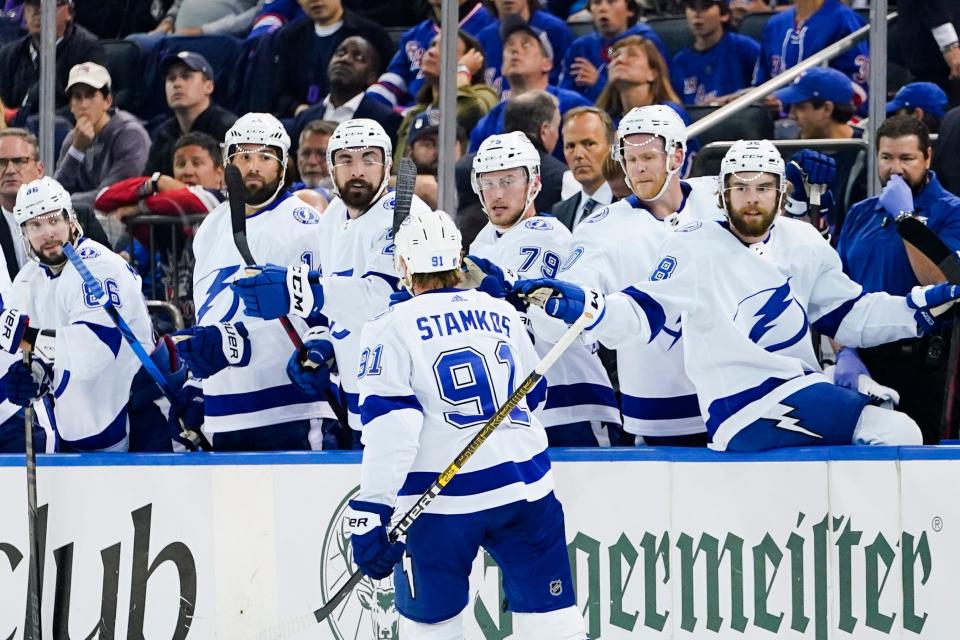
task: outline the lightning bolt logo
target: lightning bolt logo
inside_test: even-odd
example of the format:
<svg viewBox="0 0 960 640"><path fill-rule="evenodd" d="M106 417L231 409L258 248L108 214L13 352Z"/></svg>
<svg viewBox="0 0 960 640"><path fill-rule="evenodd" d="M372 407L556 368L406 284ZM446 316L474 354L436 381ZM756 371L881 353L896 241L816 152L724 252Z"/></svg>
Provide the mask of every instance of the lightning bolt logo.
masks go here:
<svg viewBox="0 0 960 640"><path fill-rule="evenodd" d="M787 405L776 404L764 418L776 422L773 426L777 428L798 433L815 438L822 439L821 435L808 430L800 426L798 419L789 415L795 408Z"/></svg>
<svg viewBox="0 0 960 640"><path fill-rule="evenodd" d="M757 311L754 315L758 319L749 333L749 339L757 344L765 334L775 326L775 322L787 309L792 301L788 278L784 284L772 290L769 298Z"/></svg>
<svg viewBox="0 0 960 640"><path fill-rule="evenodd" d="M206 298L196 313L198 321L202 319L210 311L217 296L225 290L229 290L233 296L230 308L220 322L226 322L230 320L236 312L239 306L239 295L229 287L228 279L238 271L240 267L239 264L222 268L217 271L213 281L205 293Z"/></svg>

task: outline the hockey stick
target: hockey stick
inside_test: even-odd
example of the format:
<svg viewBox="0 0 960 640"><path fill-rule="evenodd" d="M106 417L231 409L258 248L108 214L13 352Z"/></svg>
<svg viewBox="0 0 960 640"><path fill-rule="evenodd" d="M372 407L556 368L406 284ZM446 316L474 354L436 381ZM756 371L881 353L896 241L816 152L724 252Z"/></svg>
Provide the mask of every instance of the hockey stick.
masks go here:
<svg viewBox="0 0 960 640"><path fill-rule="evenodd" d="M227 188L231 219L231 226L234 243L243 260L248 267L253 267L257 264L249 247L246 231L246 213L245 190L242 176L237 166L227 163L224 170L225 181ZM295 327L287 316L280 316L279 321L299 355L301 363L306 361L306 350L304 344ZM332 391L327 391L324 396L341 425L345 429L349 428L348 416Z"/></svg>
<svg viewBox="0 0 960 640"><path fill-rule="evenodd" d="M393 218L392 231L395 236L402 222L409 214L414 193L417 171L416 166L410 158L404 157L399 162L397 175L395 195L395 202Z"/></svg>
<svg viewBox="0 0 960 640"><path fill-rule="evenodd" d="M595 302L567 330L502 405L444 470L391 530L388 537L392 543L405 537L410 527L464 466L472 456L509 414L543 377L545 373L577 338L584 329L596 320L599 310ZM281 640L308 629L329 617L363 578L364 574L359 569L351 574L346 583L321 607L313 612L262 631L256 635L256 640Z"/></svg>
<svg viewBox="0 0 960 640"><path fill-rule="evenodd" d="M34 422L34 410L32 403L24 408L25 426L25 446L28 508L29 575L28 580L28 621L24 636L25 640L42 640L41 604L41 591L39 563L39 543L36 530L37 513L38 513L36 462L33 434ZM23 362L30 371L32 354L30 348L24 348L22 352Z"/></svg>
<svg viewBox="0 0 960 640"><path fill-rule="evenodd" d="M120 314L110 299L105 293L100 283L91 273L74 247L67 243L63 245L64 253L81 277L88 293L98 300L103 300L102 306L147 372L173 407L180 407L176 394L163 374L138 340L133 331ZM188 429L180 422L181 435L187 442L206 451L212 450L211 444L201 432Z"/></svg>

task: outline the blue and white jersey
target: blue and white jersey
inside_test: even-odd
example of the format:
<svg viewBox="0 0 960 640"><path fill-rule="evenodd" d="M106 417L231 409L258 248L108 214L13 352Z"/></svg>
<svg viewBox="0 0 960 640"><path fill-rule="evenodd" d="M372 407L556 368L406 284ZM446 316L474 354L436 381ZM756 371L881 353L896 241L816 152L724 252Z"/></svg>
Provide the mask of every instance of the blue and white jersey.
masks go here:
<svg viewBox="0 0 960 640"><path fill-rule="evenodd" d="M204 432L221 433L332 415L327 404L313 401L294 386L286 375L286 364L294 349L286 332L277 320L266 321L245 315L242 300L229 285L235 280L245 276L245 264L233 242L229 203L225 202L218 206L204 219L194 239L195 263L193 277L193 293L198 325L242 321L248 330L251 343L251 361L246 367L229 367L202 382L205 411ZM252 256L261 264L293 265L302 262L313 265L320 240L321 214L300 199L285 192L277 197L270 205L247 218L247 236ZM302 319L290 315L292 324L302 336L308 326Z"/></svg>
<svg viewBox="0 0 960 640"><path fill-rule="evenodd" d="M677 227L690 221L719 219L724 216L717 203L716 177L706 177L680 182L685 196L679 211L664 220L659 220L644 207L635 195L596 211L575 228L572 239L572 248L558 277L608 293L620 291L635 281L649 277L658 267L661 244ZM671 436L701 433L705 430L693 384L684 372L683 357L684 346L677 313L665 319L664 328L649 345L631 344L616 348L624 429L633 434L651 436Z"/></svg>
<svg viewBox="0 0 960 640"><path fill-rule="evenodd" d="M548 78L549 84L555 85L559 82L564 54L572 42L572 34L564 21L545 10L533 10L529 23L532 26L545 32L553 50L553 66ZM485 73L485 82L497 91L498 95L509 89L509 83L501 74L503 42L500 36L500 22L497 20L483 29L476 37L482 47L486 66Z"/></svg>
<svg viewBox="0 0 960 640"><path fill-rule="evenodd" d="M412 105L424 81L421 66L422 59L434 38L440 33L439 24L432 18L427 18L404 33L398 45L397 49L386 70L375 83L366 90L368 94L392 107ZM479 32L493 22L496 18L478 1L466 14L461 16L459 24L460 29L476 37Z"/></svg>
<svg viewBox="0 0 960 640"><path fill-rule="evenodd" d="M610 348L637 344L639 356L649 340L655 344L668 327L667 320L680 315L683 329L685 370L696 390L713 448L723 450L739 431L756 420L775 411L779 401L802 388L828 380L819 370L812 344L810 327L849 346L866 347L918 336L917 323L904 298L881 293L864 294L861 287L844 275L838 255L810 224L779 217L765 241L746 247L728 228L726 222L694 222L678 229L664 242L655 275L608 297L604 317L590 333ZM791 431L797 421L785 414L775 427Z"/></svg>
<svg viewBox="0 0 960 640"><path fill-rule="evenodd" d="M532 370L538 360L521 318L510 304L475 290L444 289L421 294L392 308L364 326L358 376L361 399L364 449L358 500L395 505L401 513L409 509ZM543 396L543 379L514 409L431 504L430 513L449 514L472 513L515 502L538 500L552 491L554 485L545 432L531 410Z"/></svg>
<svg viewBox="0 0 960 640"><path fill-rule="evenodd" d="M11 306L9 296L12 285L7 267L6 258L0 250L0 308L6 308ZM1 425L19 411L21 407L5 399L0 402L0 425ZM19 357L15 354L10 354L5 351L0 351L0 372L5 373L9 368ZM14 237L13 242L21 242L20 237Z"/></svg>
<svg viewBox="0 0 960 640"><path fill-rule="evenodd" d="M394 245L392 227L396 193L387 192L358 217L351 218L343 201L339 198L332 200L322 217L315 267L321 272L324 300L321 312L328 319L331 336L340 373L340 383L346 396L350 427L360 430L359 401L355 367L360 353L359 336L364 324L389 306L391 294L399 289L399 279L394 262ZM410 211L426 211L430 207L414 195Z"/></svg>
<svg viewBox="0 0 960 640"><path fill-rule="evenodd" d="M68 261L58 275L32 259L21 268L4 303L29 315L31 328L56 331L53 383L51 389L54 399L51 420L60 438L74 448L84 450L127 450L128 406L132 379L142 365L97 299L88 292L80 275ZM140 278L120 256L93 240L82 237L76 247L79 255L132 330L138 341L149 354L153 348L152 326L142 293Z"/></svg>
<svg viewBox="0 0 960 640"><path fill-rule="evenodd" d="M550 371L546 399L538 415L546 428L592 421L620 424L620 414L615 395L607 374L596 352L596 346L577 341L568 348ZM571 232L553 216L535 216L523 221L503 234L489 222L479 233L470 247L470 254L489 260L503 269L510 269L520 278L556 277L563 261L570 252ZM556 339L555 333L562 333L566 326L546 316L541 308L532 305L529 311L536 352L542 357L547 353ZM539 330L544 323L557 324L560 331L554 329L550 336Z"/></svg>
<svg viewBox="0 0 960 640"><path fill-rule="evenodd" d="M760 45L751 38L727 31L716 45L704 51L698 51L691 47L684 48L675 55L669 66L673 87L685 105L696 105L707 104L719 97L728 95L750 86L760 51Z"/></svg>
<svg viewBox="0 0 960 640"><path fill-rule="evenodd" d="M759 85L785 70L790 68L863 26L866 20L838 0L825 0L824 4L806 20L798 23L795 8L790 8L771 17L764 28L761 44L761 50L753 80L753 85ZM867 40L862 40L850 49L830 61L830 66L842 72L866 90L869 74L869 46Z"/></svg>

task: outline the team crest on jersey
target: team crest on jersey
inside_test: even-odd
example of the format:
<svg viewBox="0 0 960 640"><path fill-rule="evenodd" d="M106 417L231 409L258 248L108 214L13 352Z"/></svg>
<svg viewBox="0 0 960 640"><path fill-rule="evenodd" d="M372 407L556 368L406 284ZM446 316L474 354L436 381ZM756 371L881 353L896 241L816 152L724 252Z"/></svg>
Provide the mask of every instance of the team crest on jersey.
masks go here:
<svg viewBox="0 0 960 640"><path fill-rule="evenodd" d="M548 230L552 229L552 226L547 220L535 218L531 218L525 222L524 226L529 229L538 230Z"/></svg>
<svg viewBox="0 0 960 640"><path fill-rule="evenodd" d="M83 259L90 259L95 258L100 256L100 253L95 247L87 245L80 248L78 255Z"/></svg>
<svg viewBox="0 0 960 640"><path fill-rule="evenodd" d="M306 224L310 225L319 223L321 217L314 209L306 207L298 207L293 210L292 214L295 219L302 224Z"/></svg>
<svg viewBox="0 0 960 640"><path fill-rule="evenodd" d="M590 215L587 219L582 222L587 223L594 223L598 222L602 220L609 215L610 210L609 207L604 207L604 208Z"/></svg>
<svg viewBox="0 0 960 640"><path fill-rule="evenodd" d="M694 221L678 227L675 231L678 232L691 232L696 230L702 227L702 221Z"/></svg>
<svg viewBox="0 0 960 640"><path fill-rule="evenodd" d="M808 318L805 310L793 293L788 280L778 287L765 289L746 297L740 301L733 318L735 324L753 342L770 352L774 352L785 349L804 339L808 331Z"/></svg>
<svg viewBox="0 0 960 640"><path fill-rule="evenodd" d="M391 196L389 199L383 201L383 207L386 209L391 210L395 208L396 198Z"/></svg>

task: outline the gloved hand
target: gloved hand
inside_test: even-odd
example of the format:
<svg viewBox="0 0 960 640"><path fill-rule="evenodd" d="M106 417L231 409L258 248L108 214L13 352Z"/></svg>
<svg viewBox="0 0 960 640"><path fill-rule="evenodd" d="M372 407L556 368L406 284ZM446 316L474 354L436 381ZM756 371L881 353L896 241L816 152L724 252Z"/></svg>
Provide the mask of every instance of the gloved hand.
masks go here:
<svg viewBox="0 0 960 640"><path fill-rule="evenodd" d="M513 290L528 301L542 306L547 314L560 319L569 324L573 324L586 312L593 312L595 319L586 329L594 327L603 315L605 303L604 295L597 290L554 279L545 278L541 279L522 280L517 283Z"/></svg>
<svg viewBox="0 0 960 640"><path fill-rule="evenodd" d="M493 297L503 299L510 303L521 313L526 312L526 305L520 297L514 294L513 287L517 280L517 276L512 271L502 269L497 265L486 259L468 255L463 261L464 281L464 286L468 288L475 288Z"/></svg>
<svg viewBox="0 0 960 640"><path fill-rule="evenodd" d="M319 273L310 271L306 264L289 268L268 264L260 269L255 275L237 279L230 285L243 301L245 315L270 320L291 314L306 318L320 311L324 301L322 285L318 282L314 284L309 283L310 278L319 279Z"/></svg>
<svg viewBox="0 0 960 640"><path fill-rule="evenodd" d="M880 195L878 202L886 216L896 221L897 216L901 213L914 211L913 195L911 188L901 176L895 174L890 176Z"/></svg>
<svg viewBox="0 0 960 640"><path fill-rule="evenodd" d="M12 354L18 351L29 323L29 317L14 308L0 310L0 349L8 352Z"/></svg>
<svg viewBox="0 0 960 640"><path fill-rule="evenodd" d="M798 201L809 202L809 196L806 190L806 184L814 184L829 188L836 176L836 162L832 157L809 149L803 149L792 156L786 167L786 178L793 187L792 197Z"/></svg>
<svg viewBox="0 0 960 640"><path fill-rule="evenodd" d="M854 390L858 390L859 378L860 375L871 376L865 365L859 357L856 349L848 347L844 347L837 355L834 373L834 381L837 385Z"/></svg>
<svg viewBox="0 0 960 640"><path fill-rule="evenodd" d="M412 293L404 287L399 290L391 294L389 298L390 300L390 306L392 306L404 302L413 298Z"/></svg>
<svg viewBox="0 0 960 640"><path fill-rule="evenodd" d="M286 373L293 384L304 393L317 398L323 397L329 388L330 380L330 372L334 359L334 348L332 343L329 339L329 331L324 327L316 327L307 332L304 336L305 360L301 360L300 352L294 352L289 359L286 369Z"/></svg>
<svg viewBox="0 0 960 640"><path fill-rule="evenodd" d="M177 393L177 405L171 405L168 415L168 429L172 437L188 448L194 449L197 443L186 441L182 434L181 425L187 430L199 432L204 422L204 398L202 389L196 381L190 380Z"/></svg>
<svg viewBox="0 0 960 640"><path fill-rule="evenodd" d="M251 356L251 343L246 329L242 322L235 323L218 323L206 326L196 326L173 333L177 346L177 352L195 378L209 378L229 366L242 367L249 364ZM183 336L188 339L177 341L177 337Z"/></svg>
<svg viewBox="0 0 960 640"><path fill-rule="evenodd" d="M21 360L14 362L0 381L7 397L11 402L20 406L27 407L48 392L54 376L54 371L49 364L38 358L32 358L29 366Z"/></svg>
<svg viewBox="0 0 960 640"><path fill-rule="evenodd" d="M353 549L353 560L364 574L376 580L384 579L392 574L393 568L402 558L406 545L400 541L392 543L388 540L387 529L394 509L388 506L370 502L351 500L345 516L347 527L351 532L351 545Z"/></svg>
<svg viewBox="0 0 960 640"><path fill-rule="evenodd" d="M921 334L925 334L933 328L940 317L949 310L960 296L960 285L954 285L945 283L943 284L914 287L906 297L906 302L909 308L916 309L915 317Z"/></svg>

